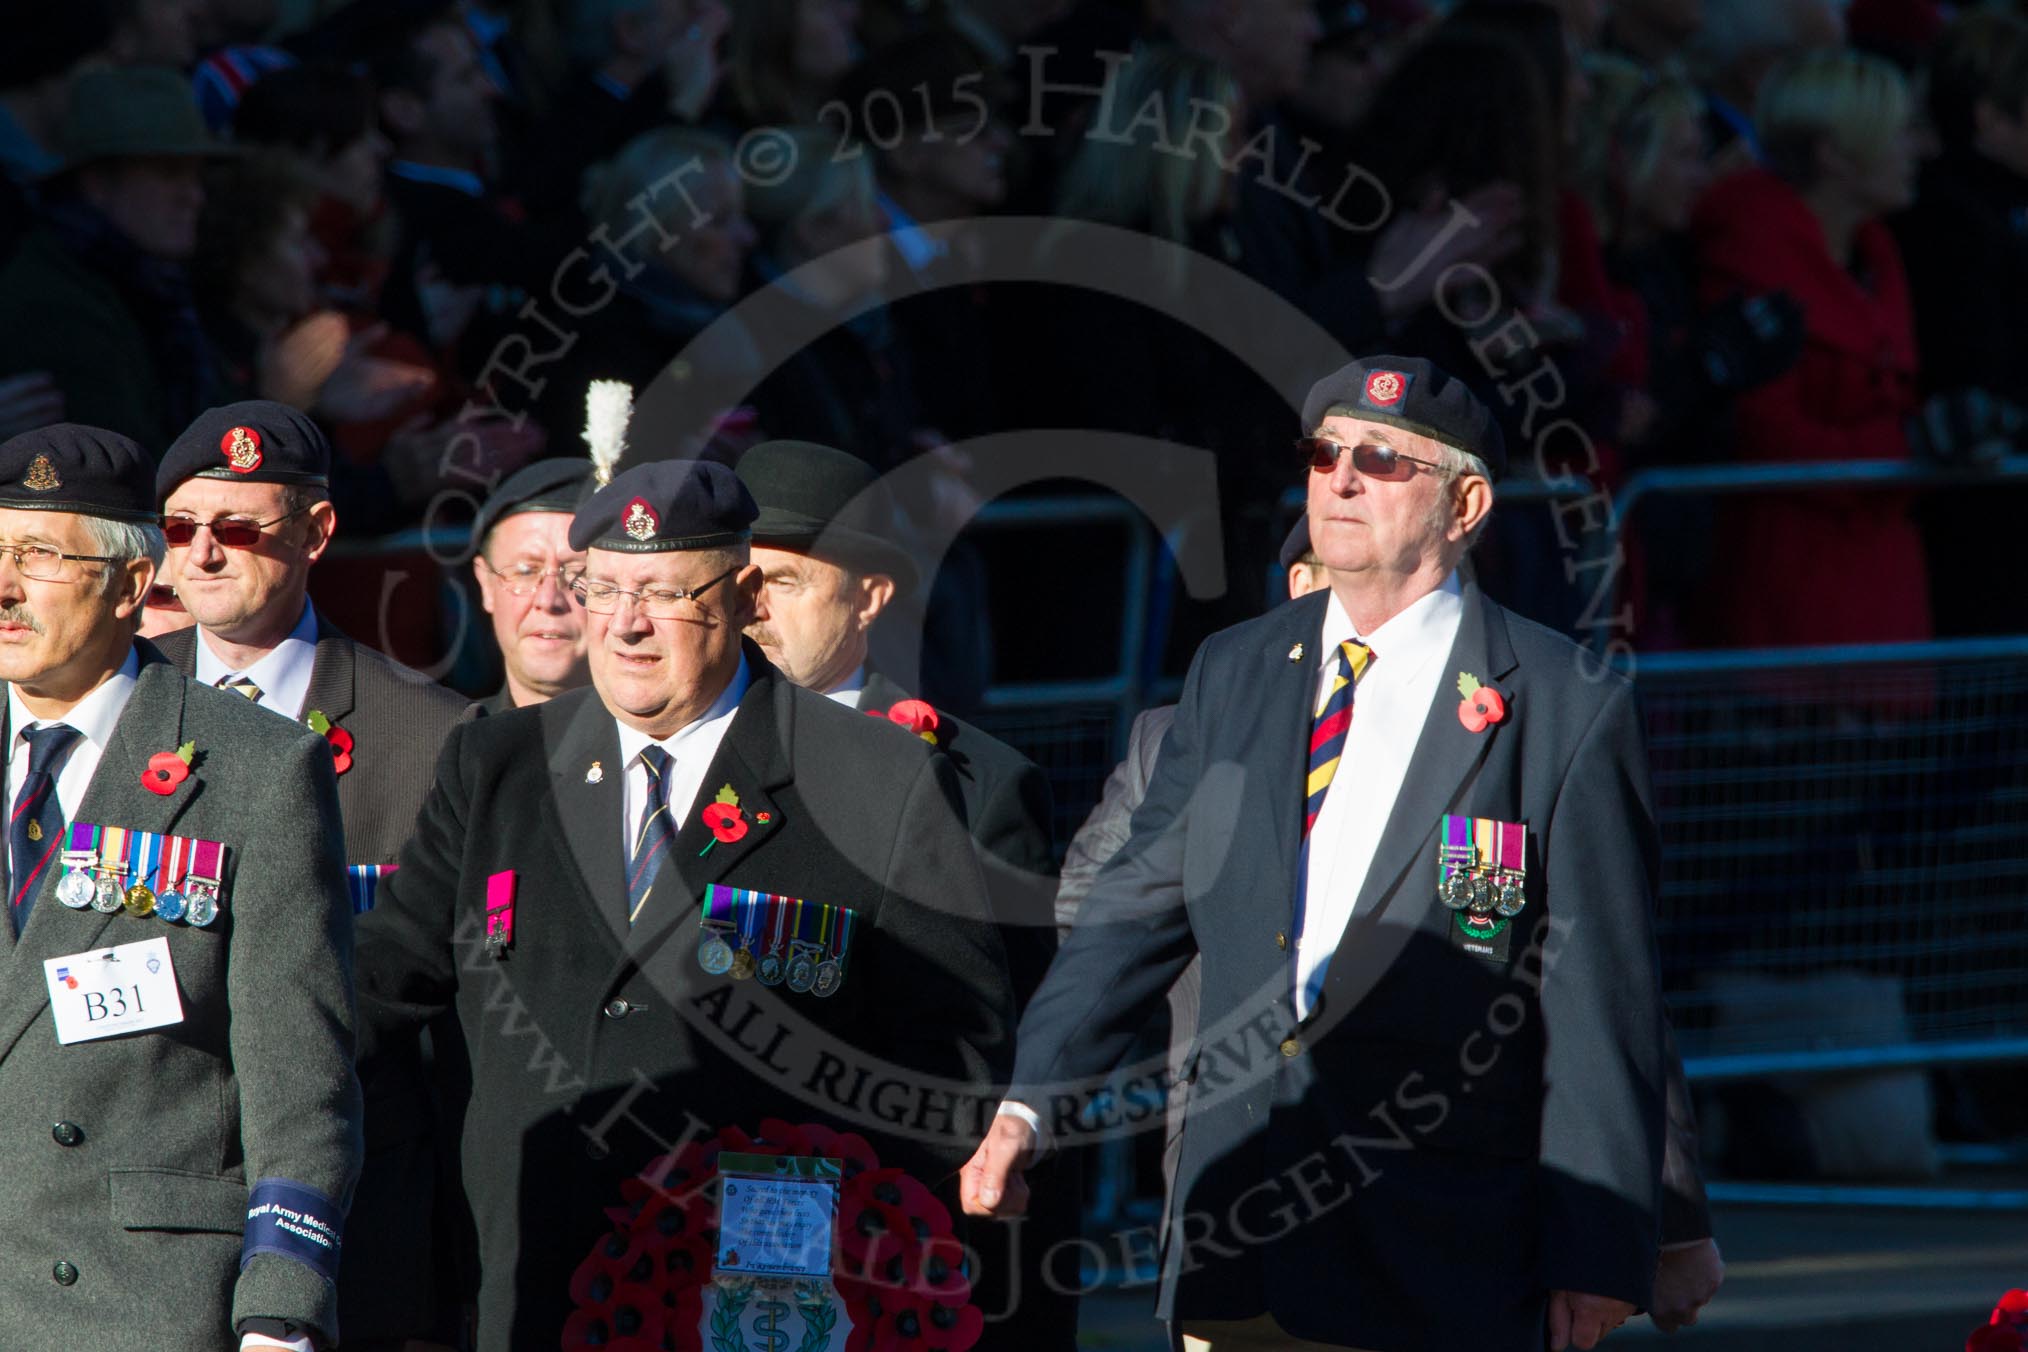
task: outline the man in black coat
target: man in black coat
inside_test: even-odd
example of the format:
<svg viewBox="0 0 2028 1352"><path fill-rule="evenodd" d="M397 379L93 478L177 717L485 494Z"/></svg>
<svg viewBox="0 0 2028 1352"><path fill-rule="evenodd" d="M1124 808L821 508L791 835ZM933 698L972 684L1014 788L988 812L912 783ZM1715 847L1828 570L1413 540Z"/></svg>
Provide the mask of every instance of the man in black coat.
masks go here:
<svg viewBox="0 0 2028 1352"><path fill-rule="evenodd" d="M1659 847L1631 683L1588 664L1569 641L1502 610L1456 572L1488 510L1505 451L1491 413L1460 383L1422 360L1378 356L1320 380L1304 406L1311 537L1332 587L1214 636L1198 653L1129 839L1086 898L1084 916L1025 1015L1010 1100L963 1176L967 1210L1005 1215L1025 1201L1020 1169L1038 1143L1074 1133L1085 1091L1112 1068L1193 954L1203 957L1198 1037L1181 1072L1188 1097L1159 1309L1193 1347L1419 1349L1590 1348L1648 1300L1656 1265L1663 1133L1663 1030L1652 920Z"/></svg>
<svg viewBox="0 0 2028 1352"><path fill-rule="evenodd" d="M307 597L308 573L334 537L338 521L326 494L331 449L318 426L295 409L269 401L248 401L207 410L172 444L159 467L156 485L171 551L165 570L197 626L161 636L158 647L178 670L202 684L236 692L261 707L323 735L332 747L354 911L371 908L385 867L395 863L420 811L437 751L452 724L477 713L469 701L352 639L317 614ZM352 1219L361 1240L347 1249L339 1287L350 1352L406 1341L444 1318L432 1273L445 1246L436 1242L425 1202L436 1187L431 1137L435 1129L417 1047L404 1071L389 1058L367 1085L368 1160ZM439 1040L433 1052L456 1060L456 1050Z"/></svg>
<svg viewBox="0 0 2028 1352"><path fill-rule="evenodd" d="M543 701L585 684L584 617L568 588L585 557L568 545L568 532L573 512L592 488L590 463L574 458L549 458L528 465L507 478L487 500L473 526L473 572L504 668L502 688L480 705L488 715Z"/></svg>
<svg viewBox="0 0 2028 1352"><path fill-rule="evenodd" d="M750 637L785 677L846 707L897 724L942 751L953 764L1021 1009L1039 984L1056 950L1050 791L1043 771L1011 746L927 703L868 665L870 635L891 601L917 584L914 562L889 538L895 513L871 467L842 451L808 442L772 441L748 449L737 469L758 507L752 556L763 580ZM1057 1161L1033 1182L1042 1192L1017 1243L1002 1226L979 1231L981 1301L989 1316L981 1349L1071 1348L1076 1338L1076 1305L1063 1278L1052 1283L1043 1262L1053 1244L1078 1238L1082 1182L1074 1155Z"/></svg>
<svg viewBox="0 0 2028 1352"><path fill-rule="evenodd" d="M935 1230L976 1123L991 1114L1011 1054L1012 994L950 762L917 739L793 686L742 636L762 581L747 557L753 502L730 471L712 462L658 461L623 473L579 510L570 541L589 555L577 589L587 612L591 688L454 730L403 866L360 927L362 1054L369 1065L380 1039L450 1008L462 1024L475 1068L463 1142L463 1181L480 1242L479 1348L553 1350L563 1329L606 1339L649 1322L754 1319L707 1287L710 1271L738 1261L700 1238L694 1179L723 1133L851 1155L829 1133L859 1133L890 1177L879 1186ZM956 1317L884 1292L877 1310L842 1272L814 1289L842 1293L851 1321ZM869 1231L848 1225L840 1241L864 1244Z"/></svg>

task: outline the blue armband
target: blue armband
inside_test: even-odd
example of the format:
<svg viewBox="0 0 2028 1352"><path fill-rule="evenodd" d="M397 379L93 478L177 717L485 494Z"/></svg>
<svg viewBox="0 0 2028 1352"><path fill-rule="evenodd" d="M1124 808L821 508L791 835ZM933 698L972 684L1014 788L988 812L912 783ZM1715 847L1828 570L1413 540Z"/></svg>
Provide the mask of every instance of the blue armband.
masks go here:
<svg viewBox="0 0 2028 1352"><path fill-rule="evenodd" d="M241 1258L241 1269L258 1253L272 1253L295 1259L334 1283L337 1276L344 1218L337 1203L316 1189L292 1180L265 1177L256 1183L250 1193Z"/></svg>

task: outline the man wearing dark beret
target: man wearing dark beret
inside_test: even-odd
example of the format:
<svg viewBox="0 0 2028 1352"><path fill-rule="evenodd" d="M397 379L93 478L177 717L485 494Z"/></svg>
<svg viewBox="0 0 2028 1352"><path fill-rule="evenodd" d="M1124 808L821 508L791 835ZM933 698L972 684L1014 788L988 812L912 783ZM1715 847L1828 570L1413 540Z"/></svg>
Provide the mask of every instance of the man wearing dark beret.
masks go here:
<svg viewBox="0 0 2028 1352"><path fill-rule="evenodd" d="M505 667L502 689L481 704L489 715L541 702L587 683L583 613L568 590L571 579L584 562L584 552L572 548L567 537L573 513L591 487L591 466L580 458L550 458L528 465L507 478L486 502L473 526L473 572Z"/></svg>
<svg viewBox="0 0 2028 1352"><path fill-rule="evenodd" d="M11 826L5 857L6 920L0 923L0 1136L14 1143L0 1186L0 1347L31 1347L51 1340L102 1349L329 1347L339 1334L335 1281L348 1201L359 1169L361 1102L353 1067L352 941L332 758L322 740L233 696L190 683L134 632L163 549L148 458L131 439L100 429L62 423L0 443L0 680L6 681L3 745Z"/></svg>
<svg viewBox="0 0 2028 1352"><path fill-rule="evenodd" d="M585 610L592 687L454 729L403 864L359 928L364 1065L385 1036L454 1009L474 1064L463 1142L463 1182L480 1243L477 1347L488 1352L625 1341L717 1341L842 1347L847 1330L883 1320L918 1330L974 1320L946 1233L956 1206L955 1173L1011 1059L1012 992L950 761L921 741L794 685L744 636L762 581L748 554L755 504L734 473L717 463L663 460L625 471L578 509L569 542L588 556L574 589ZM755 1150L842 1161L835 1179L816 1164L760 1167L805 1170L809 1253L743 1226L730 1173ZM740 1284L752 1263L804 1274L797 1288ZM830 1265L834 1220L850 1272Z"/></svg>
<svg viewBox="0 0 2028 1352"><path fill-rule="evenodd" d="M318 613L307 597L308 575L339 526L327 490L331 449L317 424L283 403L256 400L216 407L202 414L169 446L155 477L169 549L167 571L196 626L158 636L159 649L182 673L327 738L336 771L349 883L355 910L371 907L384 869L396 862L430 784L436 753L451 725L477 711L466 699L348 637ZM432 1116L418 1066L398 1075L388 1059L368 1085L369 1158L354 1212L355 1235L342 1275L341 1300L350 1352L420 1336L433 1324L431 1281L437 1251L425 1205L432 1189Z"/></svg>
<svg viewBox="0 0 2028 1352"><path fill-rule="evenodd" d="M1656 1269L1662 1167L1664 1039L1652 921L1659 848L1633 688L1561 637L1489 602L1458 568L1490 511L1506 451L1491 413L1458 381L1423 360L1376 356L1318 381L1303 408L1309 538L1330 586L1214 636L1199 650L1126 841L1092 885L1075 928L1023 1019L1009 1100L963 1175L966 1209L996 1216L1022 1207L1021 1168L1040 1145L1075 1135L1080 1091L1110 1071L1193 955L1203 958L1197 1037L1178 1077L1188 1093L1159 1306L1191 1348L1589 1349L1648 1300ZM1501 1239L1488 1254L1460 1260L1459 1227Z"/></svg>
<svg viewBox="0 0 2028 1352"><path fill-rule="evenodd" d="M1042 770L1014 749L967 722L932 707L868 664L870 635L891 601L917 584L915 564L890 538L896 515L875 472L857 457L812 442L774 441L752 447L740 460L737 471L758 505L752 557L763 578L753 623L746 633L788 679L854 710L889 720L940 749L952 761L1008 959L1018 1007L1033 993L1056 950L1050 790ZM979 1348L1009 1347L1034 1352L1076 1344L1076 1300L1044 1278L1041 1259L1054 1242L1078 1238L1082 1184L1073 1159L1058 1162L1032 1182L1048 1195L1034 1206L1016 1249L999 1227L984 1231L977 1284L989 1318Z"/></svg>

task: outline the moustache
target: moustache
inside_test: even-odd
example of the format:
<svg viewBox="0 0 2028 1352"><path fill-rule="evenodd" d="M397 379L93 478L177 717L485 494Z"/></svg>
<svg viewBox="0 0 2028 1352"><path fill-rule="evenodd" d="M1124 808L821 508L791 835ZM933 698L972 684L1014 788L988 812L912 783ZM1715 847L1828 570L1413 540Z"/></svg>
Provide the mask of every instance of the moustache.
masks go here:
<svg viewBox="0 0 2028 1352"><path fill-rule="evenodd" d="M29 628L33 633L40 635L44 633L44 628L39 621L26 606L17 605L0 608L0 623L19 625Z"/></svg>
<svg viewBox="0 0 2028 1352"><path fill-rule="evenodd" d="M757 624L746 627L745 636L761 647L775 647L780 646L773 631L764 625Z"/></svg>

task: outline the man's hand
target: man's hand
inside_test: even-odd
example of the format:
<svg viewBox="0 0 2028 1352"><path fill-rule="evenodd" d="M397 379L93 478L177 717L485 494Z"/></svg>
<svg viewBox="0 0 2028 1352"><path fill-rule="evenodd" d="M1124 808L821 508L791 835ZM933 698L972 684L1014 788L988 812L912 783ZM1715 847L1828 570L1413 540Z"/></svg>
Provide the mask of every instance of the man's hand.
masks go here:
<svg viewBox="0 0 2028 1352"><path fill-rule="evenodd" d="M988 1135L960 1172L960 1201L965 1214L1001 1218L1024 1214L1030 1193L1021 1171L1030 1160L1036 1143L1035 1132L1015 1115L1003 1113L996 1117Z"/></svg>
<svg viewBox="0 0 2028 1352"><path fill-rule="evenodd" d="M1563 1291L1552 1291L1549 1304L1549 1324L1552 1352L1574 1347L1584 1352L1595 1347L1612 1331L1617 1328L1635 1313L1635 1307L1628 1302L1601 1296Z"/></svg>
<svg viewBox="0 0 2028 1352"><path fill-rule="evenodd" d="M1664 1251L1658 1263L1651 1318L1656 1327L1663 1332L1671 1332L1696 1323L1699 1310L1713 1298L1723 1282L1724 1267L1716 1241L1708 1238L1698 1243Z"/></svg>

